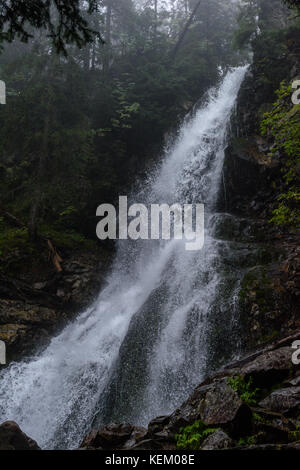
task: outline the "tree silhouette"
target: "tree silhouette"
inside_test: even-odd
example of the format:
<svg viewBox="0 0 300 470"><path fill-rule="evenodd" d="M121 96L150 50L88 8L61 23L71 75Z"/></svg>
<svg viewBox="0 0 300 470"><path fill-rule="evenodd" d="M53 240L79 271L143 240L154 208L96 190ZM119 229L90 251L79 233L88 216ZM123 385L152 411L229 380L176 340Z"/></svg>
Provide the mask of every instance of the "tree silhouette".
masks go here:
<svg viewBox="0 0 300 470"><path fill-rule="evenodd" d="M26 43L32 37L35 29L43 29L47 31L53 45L57 51L66 53L66 44L75 43L78 47L82 47L87 43L92 42L97 34L101 38L98 32L92 30L89 26L87 21L83 16L83 12L81 8L82 2L78 0L0 0L0 42L6 41L11 42L16 38ZM98 0L87 0L86 4L88 13L92 13L98 6Z"/></svg>

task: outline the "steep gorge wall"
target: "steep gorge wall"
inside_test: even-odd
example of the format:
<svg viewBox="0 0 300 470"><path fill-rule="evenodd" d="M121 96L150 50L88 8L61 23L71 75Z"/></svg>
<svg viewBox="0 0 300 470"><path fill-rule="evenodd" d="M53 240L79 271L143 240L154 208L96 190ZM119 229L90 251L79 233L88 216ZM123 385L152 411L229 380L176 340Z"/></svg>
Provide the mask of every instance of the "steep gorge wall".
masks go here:
<svg viewBox="0 0 300 470"><path fill-rule="evenodd" d="M233 117L231 136L226 154L223 172L223 186L219 203L220 210L235 214L248 220L247 226L253 242L262 249L259 262L249 270L241 281L240 301L241 305L241 321L244 326L244 348L247 350L294 332L300 327L299 307L300 291L300 260L299 237L279 228L269 222L282 186L282 172L285 156L277 152L276 156L270 157L272 142L261 136L260 125L265 112L269 111L276 98L275 92L283 80L289 83L300 77L300 39L298 33L292 30L273 37L265 37L258 39L254 46L253 62L239 93L235 116ZM244 237L241 231L237 236Z"/></svg>

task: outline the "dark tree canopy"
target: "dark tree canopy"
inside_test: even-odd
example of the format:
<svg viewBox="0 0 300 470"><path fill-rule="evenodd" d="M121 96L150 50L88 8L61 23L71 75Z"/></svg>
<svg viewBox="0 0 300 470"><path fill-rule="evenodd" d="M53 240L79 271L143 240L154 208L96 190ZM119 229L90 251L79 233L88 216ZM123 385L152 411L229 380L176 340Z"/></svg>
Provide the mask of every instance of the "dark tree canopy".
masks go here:
<svg viewBox="0 0 300 470"><path fill-rule="evenodd" d="M292 7L300 8L300 0L284 0L284 4L285 2L288 6L294 8Z"/></svg>
<svg viewBox="0 0 300 470"><path fill-rule="evenodd" d="M98 33L90 29L87 20L83 17L81 7L82 2L77 0L0 0L0 42L6 41L11 42L16 38L26 43L33 35L34 29L43 29L47 31L52 43L58 52L66 52L65 45L71 43L75 43L78 47L82 47L87 43L92 42ZM88 13L92 13L97 7L97 0L88 0L86 3Z"/></svg>

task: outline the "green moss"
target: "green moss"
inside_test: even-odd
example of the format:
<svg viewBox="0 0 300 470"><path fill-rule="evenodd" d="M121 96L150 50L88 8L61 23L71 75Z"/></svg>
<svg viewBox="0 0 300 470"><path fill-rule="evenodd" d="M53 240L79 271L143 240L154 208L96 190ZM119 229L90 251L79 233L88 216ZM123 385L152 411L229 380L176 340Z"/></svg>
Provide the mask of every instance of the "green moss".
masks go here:
<svg viewBox="0 0 300 470"><path fill-rule="evenodd" d="M200 419L191 425L180 429L179 433L175 435L176 444L178 450L199 450L202 443L208 436L214 433L218 429L207 427Z"/></svg>
<svg viewBox="0 0 300 470"><path fill-rule="evenodd" d="M281 192L278 198L277 208L273 212L273 216L270 222L278 226L287 226L293 231L300 231L300 200L299 181L300 149L300 104L292 105L292 95L293 91L292 86L283 81L279 89L276 91L277 99L270 112L265 113L264 118L261 123L261 134L273 139L273 145L270 153L270 157L274 157L278 153L284 157L284 164L282 170L283 175Z"/></svg>
<svg viewBox="0 0 300 470"><path fill-rule="evenodd" d="M43 237L48 238L59 247L75 248L79 246L83 246L86 241L85 237L81 234L77 232L72 230L66 231L60 231L56 230L50 226L42 225L40 229L40 233Z"/></svg>
<svg viewBox="0 0 300 470"><path fill-rule="evenodd" d="M236 375L236 376L228 378L227 381L228 385L231 386L232 389L237 392L240 397L246 404L251 405L255 405L257 401L257 394L259 390L259 389L255 388L254 390L253 385L253 380L251 376L248 381L244 380L246 379L240 375Z"/></svg>
<svg viewBox="0 0 300 470"><path fill-rule="evenodd" d="M255 445L257 442L257 437L255 436L248 436L244 438L240 438L237 444L239 447Z"/></svg>
<svg viewBox="0 0 300 470"><path fill-rule="evenodd" d="M254 412L252 416L253 420L253 421L257 422L264 423L265 421L263 417L257 413Z"/></svg>
<svg viewBox="0 0 300 470"><path fill-rule="evenodd" d="M290 441L300 441L300 430L296 430L294 431L290 431L288 435Z"/></svg>
<svg viewBox="0 0 300 470"><path fill-rule="evenodd" d="M26 228L8 228L2 225L0 232L0 256L7 254L16 250L17 249L23 252L28 252L33 251L33 247L29 239L28 232Z"/></svg>
<svg viewBox="0 0 300 470"><path fill-rule="evenodd" d="M27 228L12 228L2 227L0 234L0 256L4 256L16 251L17 250L23 254L35 252L37 248L34 242L31 241L29 237ZM75 248L84 248L91 249L95 247L95 242L91 240L87 240L83 235L74 231L58 231L48 226L42 226L40 232L41 237L49 238L57 247Z"/></svg>

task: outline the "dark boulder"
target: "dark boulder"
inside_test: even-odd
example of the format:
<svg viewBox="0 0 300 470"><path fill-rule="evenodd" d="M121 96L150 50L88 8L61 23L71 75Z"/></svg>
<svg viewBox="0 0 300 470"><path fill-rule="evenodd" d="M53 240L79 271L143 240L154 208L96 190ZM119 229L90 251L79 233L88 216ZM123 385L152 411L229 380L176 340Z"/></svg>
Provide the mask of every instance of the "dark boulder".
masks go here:
<svg viewBox="0 0 300 470"><path fill-rule="evenodd" d="M242 435L248 432L251 427L251 422L252 414L250 409L241 399L237 393L228 384L226 378L222 378L207 385L199 386L185 403L171 415L169 423L166 428L169 432L174 433L178 432L181 427L192 423L200 419L203 423L209 427L216 427L221 426L229 430L233 435L237 433Z"/></svg>
<svg viewBox="0 0 300 470"><path fill-rule="evenodd" d="M212 434L206 438L201 447L201 450L220 450L230 448L234 445L233 441L225 432L220 429L218 429Z"/></svg>
<svg viewBox="0 0 300 470"><path fill-rule="evenodd" d="M36 442L27 436L14 421L7 421L0 425L0 450L40 450L40 449Z"/></svg>
<svg viewBox="0 0 300 470"><path fill-rule="evenodd" d="M251 377L253 380L256 386L269 387L277 383L282 381L288 377L293 367L292 360L292 351L291 347L284 347L277 349L263 352L253 360L239 369L239 374L245 376L246 378Z"/></svg>
<svg viewBox="0 0 300 470"><path fill-rule="evenodd" d="M106 450L113 449L124 449L133 447L136 443L144 438L146 434L146 428L138 427L127 424L112 424L112 425L100 427L98 430L92 430L85 438L80 447L80 448L91 449L102 449Z"/></svg>
<svg viewBox="0 0 300 470"><path fill-rule="evenodd" d="M300 404L300 386L296 386L294 387L290 387L276 390L259 403L259 405L270 410L275 411L286 412L299 406Z"/></svg>

